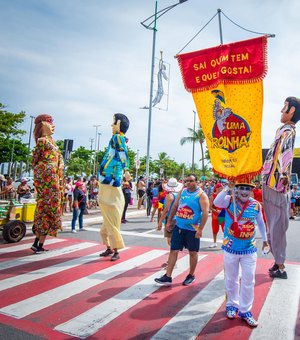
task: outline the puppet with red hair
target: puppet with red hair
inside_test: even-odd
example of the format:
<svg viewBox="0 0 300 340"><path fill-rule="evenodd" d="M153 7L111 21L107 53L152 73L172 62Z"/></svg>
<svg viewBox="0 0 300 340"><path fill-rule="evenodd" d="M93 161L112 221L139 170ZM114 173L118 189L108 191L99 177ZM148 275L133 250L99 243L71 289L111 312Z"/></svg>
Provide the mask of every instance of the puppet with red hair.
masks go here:
<svg viewBox="0 0 300 340"><path fill-rule="evenodd" d="M34 184L37 195L36 200L37 204L34 219L34 226L36 238L31 248L35 253L42 253L46 250L43 247L47 235L53 236L57 236L58 230L62 230L61 212L63 193L64 164L62 155L58 147L52 137L54 130L53 120L51 116L47 114L42 114L36 117L35 122L34 134L36 146L33 152L32 163L34 175Z"/></svg>

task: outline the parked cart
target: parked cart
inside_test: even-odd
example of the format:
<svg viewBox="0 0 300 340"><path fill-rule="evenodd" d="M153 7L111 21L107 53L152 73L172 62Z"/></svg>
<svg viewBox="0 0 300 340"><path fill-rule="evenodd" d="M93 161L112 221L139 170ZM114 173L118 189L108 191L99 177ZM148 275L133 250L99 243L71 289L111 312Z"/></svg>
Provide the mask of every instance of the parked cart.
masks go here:
<svg viewBox="0 0 300 340"><path fill-rule="evenodd" d="M35 204L31 203L30 204L24 203L20 203L16 200L11 200L9 201L0 201L0 228L4 240L10 243L18 242L25 236L26 232L26 226L25 222L31 222L33 219L35 207Z"/></svg>

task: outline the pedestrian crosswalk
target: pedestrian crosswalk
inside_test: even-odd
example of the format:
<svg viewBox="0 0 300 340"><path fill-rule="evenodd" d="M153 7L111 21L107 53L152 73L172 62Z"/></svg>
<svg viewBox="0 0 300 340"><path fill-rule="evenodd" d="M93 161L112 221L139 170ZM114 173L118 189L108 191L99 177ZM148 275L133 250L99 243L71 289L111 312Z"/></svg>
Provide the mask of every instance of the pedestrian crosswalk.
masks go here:
<svg viewBox="0 0 300 340"><path fill-rule="evenodd" d="M32 238L26 238L19 244L0 244L0 322L44 339L164 339L228 339L277 339L280 333L280 338L293 339L300 337L299 331L300 263L287 264L288 280L271 280L266 273L272 262L266 259L258 259L253 313L259 322L258 328L253 330L239 319L229 320L225 318L225 300L223 259L221 254L209 253L200 253L196 274L196 281L189 287L182 286L182 282L188 273L189 257L187 252L180 253L173 275L173 283L171 287L162 287L154 282L154 278L161 276L164 272L160 266L167 260L168 250L145 247L127 247L122 250L119 261L111 262L109 258L100 258L99 253L105 248L95 242L59 238L47 240L48 252L34 256L30 248ZM282 314L282 306L288 306Z"/></svg>

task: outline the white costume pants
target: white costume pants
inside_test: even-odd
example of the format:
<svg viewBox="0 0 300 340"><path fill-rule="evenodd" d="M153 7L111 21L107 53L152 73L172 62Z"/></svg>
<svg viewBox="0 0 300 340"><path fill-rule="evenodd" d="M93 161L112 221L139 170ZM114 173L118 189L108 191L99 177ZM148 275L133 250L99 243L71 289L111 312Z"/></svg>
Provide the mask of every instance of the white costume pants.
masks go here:
<svg viewBox="0 0 300 340"><path fill-rule="evenodd" d="M254 297L255 274L257 257L257 253L248 254L240 255L232 254L224 251L225 280L225 284L227 295L227 301L226 306L233 306L239 309L240 313L245 313L251 310ZM241 277L239 277L239 267L241 270Z"/></svg>

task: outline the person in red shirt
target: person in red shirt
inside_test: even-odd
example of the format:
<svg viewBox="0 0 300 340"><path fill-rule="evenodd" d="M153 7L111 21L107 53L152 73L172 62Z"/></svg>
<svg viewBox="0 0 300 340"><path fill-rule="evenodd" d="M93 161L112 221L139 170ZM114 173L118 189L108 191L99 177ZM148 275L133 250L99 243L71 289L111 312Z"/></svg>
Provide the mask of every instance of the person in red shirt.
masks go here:
<svg viewBox="0 0 300 340"><path fill-rule="evenodd" d="M223 209L218 208L213 204L214 200L220 191L222 191L223 187L222 183L218 183L214 186L212 195L210 197L210 210L212 211L211 215L212 219L212 224L213 240L213 244L208 247L211 248L216 248L217 246L217 235L221 226L223 232L224 230L224 220L225 214L223 210L222 212Z"/></svg>
<svg viewBox="0 0 300 340"><path fill-rule="evenodd" d="M255 185L255 189L254 187L252 191L253 197L254 199L261 203L262 209L263 218L267 229L267 225L265 213L263 207L263 203L262 190L261 185L259 180L256 180L254 181Z"/></svg>

